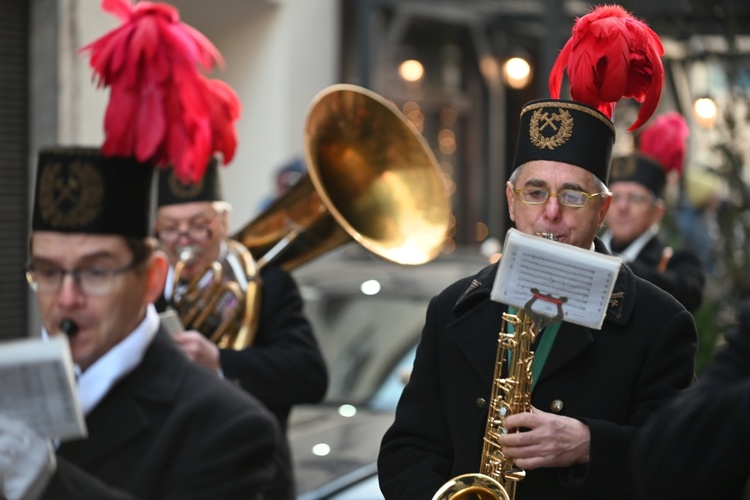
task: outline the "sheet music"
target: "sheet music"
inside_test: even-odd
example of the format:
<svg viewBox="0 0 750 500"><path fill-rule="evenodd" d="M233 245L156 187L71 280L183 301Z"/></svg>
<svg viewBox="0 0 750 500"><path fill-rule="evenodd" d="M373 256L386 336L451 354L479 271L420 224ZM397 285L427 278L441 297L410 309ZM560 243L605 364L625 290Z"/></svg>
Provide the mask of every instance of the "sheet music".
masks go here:
<svg viewBox="0 0 750 500"><path fill-rule="evenodd" d="M63 440L87 436L85 422L78 399L72 361L67 338L59 335L48 339L26 339L0 343L0 413L12 418L23 421L44 437Z"/></svg>
<svg viewBox="0 0 750 500"><path fill-rule="evenodd" d="M502 256L491 296L493 300L521 308L534 296L533 288L541 294L564 300L562 307L564 321L600 329L604 319L612 290L618 274L622 259L523 233L515 229L510 229L507 234Z"/></svg>

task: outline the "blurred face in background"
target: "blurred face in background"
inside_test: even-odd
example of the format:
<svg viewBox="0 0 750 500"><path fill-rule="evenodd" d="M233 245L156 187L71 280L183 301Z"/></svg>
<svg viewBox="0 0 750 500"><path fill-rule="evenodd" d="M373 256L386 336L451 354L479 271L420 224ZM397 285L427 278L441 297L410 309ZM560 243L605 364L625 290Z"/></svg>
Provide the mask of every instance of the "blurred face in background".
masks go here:
<svg viewBox="0 0 750 500"><path fill-rule="evenodd" d="M619 181L612 184L610 188L613 194L611 205L605 221L605 225L611 233L613 243L620 245L626 245L630 243L646 231L654 224L660 222L664 214L664 202L655 196L653 192L640 183L627 181Z"/></svg>
<svg viewBox="0 0 750 500"><path fill-rule="evenodd" d="M186 280L190 280L213 262L218 260L222 242L228 237L228 211L219 207L215 202L205 201L163 206L159 208L158 212L156 232L161 244L168 256L170 264L174 266L180 259L182 255L189 253L193 255L189 265L185 267L181 276Z"/></svg>

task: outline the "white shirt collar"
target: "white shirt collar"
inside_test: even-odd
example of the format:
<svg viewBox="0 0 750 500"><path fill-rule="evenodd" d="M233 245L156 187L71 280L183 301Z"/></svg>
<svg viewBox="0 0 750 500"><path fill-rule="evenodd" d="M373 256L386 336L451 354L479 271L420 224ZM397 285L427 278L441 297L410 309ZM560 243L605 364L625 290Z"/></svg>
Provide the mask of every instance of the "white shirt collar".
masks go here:
<svg viewBox="0 0 750 500"><path fill-rule="evenodd" d="M635 261L642 250L651 239L658 234L659 230L658 224L653 224L650 228L645 231L621 252L617 255L620 255L626 263ZM608 230L601 238L603 242L607 247L611 252L612 233Z"/></svg>
<svg viewBox="0 0 750 500"><path fill-rule="evenodd" d="M159 317L153 304L148 304L144 319L134 330L89 367L85 372L81 373L80 368L76 365L78 395L82 410L85 415L89 414L107 394L116 382L134 370L141 362L147 349L151 343L159 328ZM47 332L44 328L41 335L45 338L49 337Z"/></svg>

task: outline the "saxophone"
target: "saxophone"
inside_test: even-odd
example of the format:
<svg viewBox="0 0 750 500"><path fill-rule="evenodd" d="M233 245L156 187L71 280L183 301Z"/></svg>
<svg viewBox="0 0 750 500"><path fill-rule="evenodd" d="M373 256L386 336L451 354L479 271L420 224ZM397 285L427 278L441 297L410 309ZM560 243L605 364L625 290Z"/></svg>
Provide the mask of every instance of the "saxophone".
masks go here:
<svg viewBox="0 0 750 500"><path fill-rule="evenodd" d="M432 500L514 500L517 483L525 477L525 471L516 466L511 459L504 455L499 440L500 435L507 432L503 427L504 418L512 414L531 411L532 366L534 353L531 349L539 331L548 324L563 319L561 305L566 299L557 299L541 294L538 289L531 288L532 296L523 309L519 309L515 314L503 313L503 321L499 336L492 388L479 473L473 473L456 476L447 482L437 491ZM533 311L534 302L539 299L556 303L558 315L551 317ZM503 366L509 363L507 377L502 377ZM508 333L508 325L513 326L513 333ZM546 235L541 235L546 238L553 239Z"/></svg>

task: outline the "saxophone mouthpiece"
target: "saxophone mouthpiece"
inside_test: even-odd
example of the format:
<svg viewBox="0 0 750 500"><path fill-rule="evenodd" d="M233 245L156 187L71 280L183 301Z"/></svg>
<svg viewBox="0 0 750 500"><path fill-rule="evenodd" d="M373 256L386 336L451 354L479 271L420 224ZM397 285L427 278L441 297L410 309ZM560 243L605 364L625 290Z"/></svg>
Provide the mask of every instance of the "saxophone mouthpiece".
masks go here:
<svg viewBox="0 0 750 500"><path fill-rule="evenodd" d="M60 326L60 330L64 333L70 338L75 336L78 332L78 326L75 322L68 318L66 318L61 321Z"/></svg>

